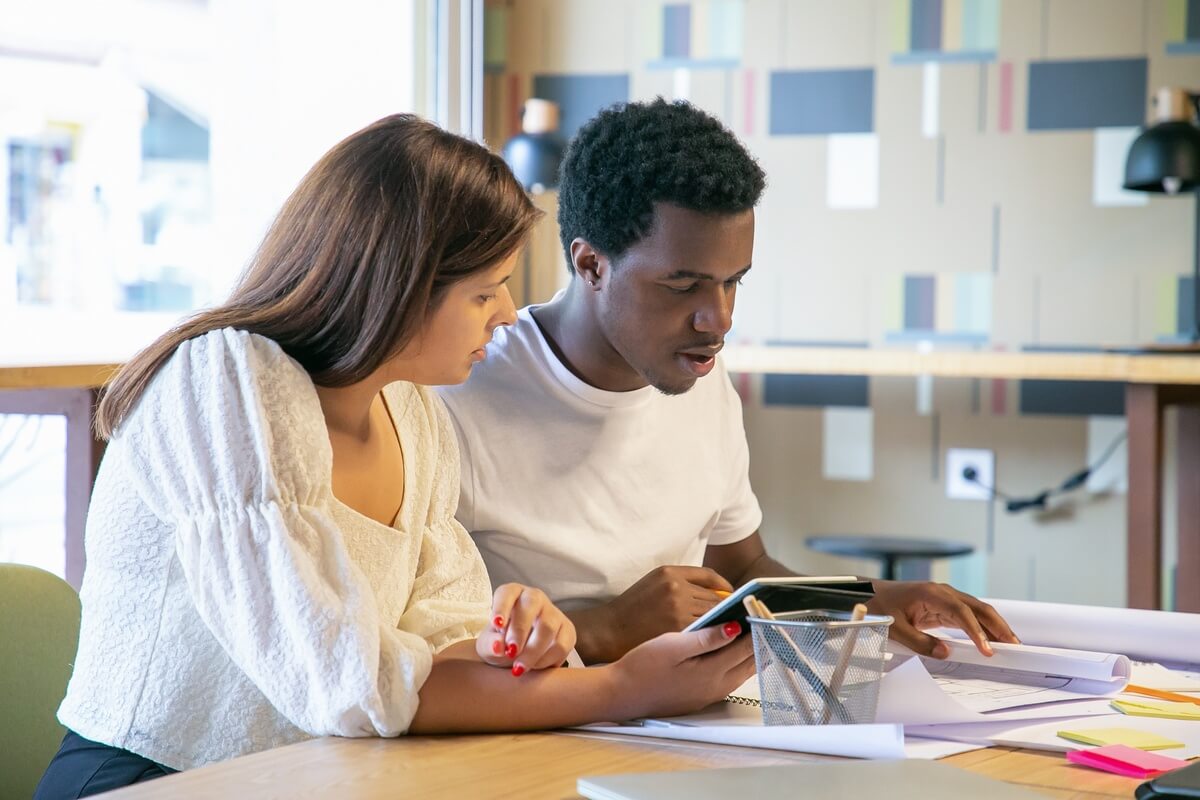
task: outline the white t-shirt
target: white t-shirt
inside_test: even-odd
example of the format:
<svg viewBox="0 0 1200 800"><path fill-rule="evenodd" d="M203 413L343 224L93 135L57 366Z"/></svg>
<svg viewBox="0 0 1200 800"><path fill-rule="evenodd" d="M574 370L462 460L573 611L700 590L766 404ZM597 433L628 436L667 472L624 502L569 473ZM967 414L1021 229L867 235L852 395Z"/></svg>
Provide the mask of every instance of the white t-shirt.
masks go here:
<svg viewBox="0 0 1200 800"><path fill-rule="evenodd" d="M439 388L459 435L462 476L458 518L476 540L494 585L512 581L539 587L566 610L608 602L658 565L701 565L707 544L731 544L757 531L763 515L748 479L748 452L739 399L721 362L688 393L669 397L650 387L623 393L600 390L575 377L556 356L526 307L514 326L497 330L486 361L476 365L469 380L461 386Z"/></svg>
<svg viewBox="0 0 1200 800"><path fill-rule="evenodd" d="M59 721L86 738L123 748L170 767L184 769L318 736L396 736L409 728L435 651L478 634L488 620L490 589L484 566L464 529L453 519L459 470L455 437L441 403L430 390L407 383L390 384L383 392L402 445L406 472L403 505L393 526L384 525L339 502L332 493L332 451L318 397L308 374L270 339L225 328L183 343L154 378L107 448L95 486L87 523L82 626L77 657Z"/></svg>

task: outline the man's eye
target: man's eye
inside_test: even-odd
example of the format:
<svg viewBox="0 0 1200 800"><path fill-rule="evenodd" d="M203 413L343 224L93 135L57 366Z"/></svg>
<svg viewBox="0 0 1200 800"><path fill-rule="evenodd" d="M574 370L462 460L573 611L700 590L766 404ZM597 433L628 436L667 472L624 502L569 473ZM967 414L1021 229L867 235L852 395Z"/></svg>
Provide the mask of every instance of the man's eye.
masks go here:
<svg viewBox="0 0 1200 800"><path fill-rule="evenodd" d="M742 285L744 276L738 276L730 279L725 282L727 286L738 286Z"/></svg>
<svg viewBox="0 0 1200 800"><path fill-rule="evenodd" d="M496 298L496 294L489 294L487 295L480 295L478 299L484 303L490 302Z"/></svg>
<svg viewBox="0 0 1200 800"><path fill-rule="evenodd" d="M676 294L688 294L694 291L697 287L699 283L692 283L685 286L667 286L668 290Z"/></svg>

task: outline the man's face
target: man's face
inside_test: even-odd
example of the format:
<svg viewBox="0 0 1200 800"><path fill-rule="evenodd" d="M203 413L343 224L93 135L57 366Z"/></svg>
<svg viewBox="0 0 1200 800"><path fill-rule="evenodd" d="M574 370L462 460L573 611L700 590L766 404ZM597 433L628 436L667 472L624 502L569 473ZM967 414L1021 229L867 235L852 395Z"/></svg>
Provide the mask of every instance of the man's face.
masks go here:
<svg viewBox="0 0 1200 800"><path fill-rule="evenodd" d="M603 333L618 355L646 382L667 395L687 392L698 378L708 374L730 328L737 287L751 265L754 229L754 210L725 214L706 214L663 203L655 204L655 224L650 234L628 249L615 264L600 256L602 290L598 295L597 315Z"/></svg>

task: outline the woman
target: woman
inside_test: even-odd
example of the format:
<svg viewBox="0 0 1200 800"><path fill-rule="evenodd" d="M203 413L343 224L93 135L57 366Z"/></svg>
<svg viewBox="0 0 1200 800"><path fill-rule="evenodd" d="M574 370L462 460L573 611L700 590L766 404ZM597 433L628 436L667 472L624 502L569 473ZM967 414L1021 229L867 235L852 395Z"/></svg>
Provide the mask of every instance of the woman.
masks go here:
<svg viewBox="0 0 1200 800"><path fill-rule="evenodd" d="M382 119L338 144L316 164L285 204L231 299L163 336L124 368L104 393L96 426L111 442L98 476L89 514L80 649L59 718L70 730L39 788L37 797L77 797L318 735L385 736L413 733L520 730L687 711L718 700L753 672L752 654L735 627L659 637L606 668L557 669L574 645L574 627L537 589L503 585L492 596L481 558L453 515L458 495L457 443L445 412L427 385L463 382L497 326L512 323L515 311L504 283L538 214L498 156L410 115Z"/></svg>

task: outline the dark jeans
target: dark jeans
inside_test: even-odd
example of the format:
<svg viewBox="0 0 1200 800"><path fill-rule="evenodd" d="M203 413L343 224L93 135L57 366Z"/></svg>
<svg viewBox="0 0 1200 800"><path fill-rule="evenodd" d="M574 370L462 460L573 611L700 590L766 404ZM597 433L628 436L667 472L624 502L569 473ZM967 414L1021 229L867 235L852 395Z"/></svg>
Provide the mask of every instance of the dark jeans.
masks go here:
<svg viewBox="0 0 1200 800"><path fill-rule="evenodd" d="M160 777L176 771L125 750L88 740L69 730L34 792L34 800L73 800Z"/></svg>

